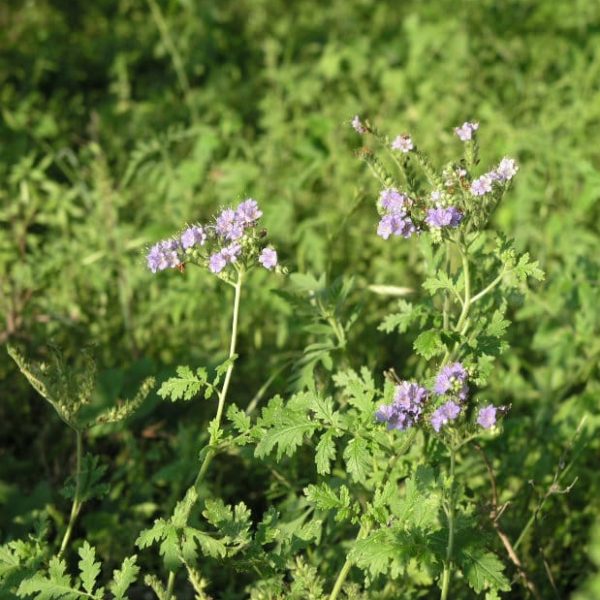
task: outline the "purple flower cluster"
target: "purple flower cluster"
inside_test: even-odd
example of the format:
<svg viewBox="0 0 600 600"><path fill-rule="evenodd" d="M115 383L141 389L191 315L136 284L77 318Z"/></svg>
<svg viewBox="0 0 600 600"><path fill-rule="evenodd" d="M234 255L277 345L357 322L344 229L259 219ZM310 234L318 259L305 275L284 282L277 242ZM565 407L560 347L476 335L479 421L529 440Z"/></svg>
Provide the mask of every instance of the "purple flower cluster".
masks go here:
<svg viewBox="0 0 600 600"><path fill-rule="evenodd" d="M395 387L394 399L391 405L382 405L377 411L375 416L378 421L387 423L389 429L393 429L404 430L415 425L421 414L423 409L423 403L427 399L428 393L426 389L413 382L404 381Z"/></svg>
<svg viewBox="0 0 600 600"><path fill-rule="evenodd" d="M263 213L255 200L249 198L240 203L236 209L224 208L216 218L213 225L204 225L196 224L188 226L178 237L161 241L153 245L147 253L147 265L153 273L169 268L180 268L187 262L204 265L214 274L220 273L229 265L237 262L243 257L246 262L249 257L256 259L265 269L272 270L278 265L277 252L271 247L263 248L259 255L262 236L256 233L256 226ZM201 251L204 246L208 247Z"/></svg>
<svg viewBox="0 0 600 600"><path fill-rule="evenodd" d="M479 123L475 122L465 122L459 127L457 127L453 130L462 142L470 141L473 137L474 132L479 128Z"/></svg>
<svg viewBox="0 0 600 600"><path fill-rule="evenodd" d="M410 200L406 195L401 193L394 188L387 188L381 191L379 201L379 206L384 213L379 222L377 233L382 238L387 240L391 235L409 238L417 231L415 226L408 213L410 205Z"/></svg>
<svg viewBox="0 0 600 600"><path fill-rule="evenodd" d="M516 174L519 168L515 160L507 157L504 157L495 169L485 174L474 180L471 184L471 193L475 196L482 196L488 193L492 192L494 182L505 183L511 180Z"/></svg>
<svg viewBox="0 0 600 600"><path fill-rule="evenodd" d="M426 218L426 222L431 228L456 227L459 225L463 218L463 214L456 208L452 206L448 207L444 207L438 206L439 207L428 209Z"/></svg>
<svg viewBox="0 0 600 600"><path fill-rule="evenodd" d="M399 135L391 142L391 148L394 150L398 150L406 154L415 148L412 140L410 136L406 135Z"/></svg>
<svg viewBox="0 0 600 600"><path fill-rule="evenodd" d="M497 417L497 413L498 409L494 405L490 405L481 408L478 413L477 422L481 427L485 429L489 429L493 427L496 423Z"/></svg>
<svg viewBox="0 0 600 600"><path fill-rule="evenodd" d="M435 410L431 417L430 421L434 430L438 433L444 425L451 421L455 420L460 415L461 407L453 401L448 401Z"/></svg>
<svg viewBox="0 0 600 600"><path fill-rule="evenodd" d="M254 225L262 215L262 211L260 210L256 201L252 199L247 199L240 204L236 210L229 208L224 209L216 219L215 230L218 236L233 241L242 237L245 229Z"/></svg>
<svg viewBox="0 0 600 600"><path fill-rule="evenodd" d="M463 365L459 362L455 362L442 368L435 381L434 390L438 395L450 394L454 394L462 401L466 400L468 392L467 380L468 376L467 372Z"/></svg>

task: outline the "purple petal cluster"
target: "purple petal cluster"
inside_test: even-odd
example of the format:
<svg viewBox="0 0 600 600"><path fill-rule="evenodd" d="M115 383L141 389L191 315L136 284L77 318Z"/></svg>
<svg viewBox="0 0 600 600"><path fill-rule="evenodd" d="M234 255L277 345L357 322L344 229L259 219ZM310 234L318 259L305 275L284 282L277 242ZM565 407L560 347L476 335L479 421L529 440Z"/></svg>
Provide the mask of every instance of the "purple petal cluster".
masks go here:
<svg viewBox="0 0 600 600"><path fill-rule="evenodd" d="M240 244L236 242L234 242L223 248L218 252L212 254L209 260L209 270L217 275L220 272L229 264L236 262L241 252L242 248Z"/></svg>
<svg viewBox="0 0 600 600"><path fill-rule="evenodd" d="M492 191L492 185L495 178L495 172L491 172L483 175L476 179L471 183L471 193L475 196L482 196Z"/></svg>
<svg viewBox="0 0 600 600"><path fill-rule="evenodd" d="M516 174L519 168L515 160L510 158L505 157L501 161L495 171L496 177L498 181L505 182L510 181Z"/></svg>
<svg viewBox="0 0 600 600"><path fill-rule="evenodd" d="M229 208L224 209L216 218L215 229L217 235L228 240L233 241L242 237L246 228L254 225L258 219L262 216L262 211L260 210L256 201L252 199L247 199L240 204L236 210Z"/></svg>
<svg viewBox="0 0 600 600"><path fill-rule="evenodd" d="M202 226L194 225L187 228L181 235L180 239L182 248L185 249L191 248L195 246L202 246L206 243L207 236Z"/></svg>
<svg viewBox="0 0 600 600"><path fill-rule="evenodd" d="M271 247L265 247L262 251L258 259L259 263L268 270L272 270L276 267L278 263L278 259L277 252Z"/></svg>
<svg viewBox="0 0 600 600"><path fill-rule="evenodd" d="M352 127L353 127L356 132L362 135L368 132L366 128L363 124L359 116L355 115L351 122Z"/></svg>
<svg viewBox="0 0 600 600"><path fill-rule="evenodd" d="M387 188L381 191L379 199L379 206L384 212L379 223L377 232L379 236L387 240L391 235L407 238L411 237L417 230L413 222L408 213L411 201L406 195L393 188Z"/></svg>
<svg viewBox="0 0 600 600"><path fill-rule="evenodd" d="M414 145L412 140L410 136L406 135L399 135L391 142L391 148L394 150L398 150L406 154L407 153L414 149Z"/></svg>
<svg viewBox="0 0 600 600"><path fill-rule="evenodd" d="M396 386L393 401L391 405L382 405L377 411L375 416L378 421L387 423L388 429L393 429L404 430L415 425L422 412L424 403L427 398L428 394L426 389L413 382L405 381Z"/></svg>
<svg viewBox="0 0 600 600"><path fill-rule="evenodd" d="M463 142L470 141L473 137L474 132L479 128L479 123L475 122L464 122L460 127L456 127L454 130L455 133Z"/></svg>
<svg viewBox="0 0 600 600"><path fill-rule="evenodd" d="M497 417L497 413L498 409L492 405L488 405L488 406L481 408L478 413L477 422L481 427L485 429L489 429L493 427L496 423Z"/></svg>
<svg viewBox="0 0 600 600"><path fill-rule="evenodd" d="M449 422L455 420L459 415L461 411L461 407L453 401L448 401L433 412L430 421L434 430L438 433L442 427Z"/></svg>
<svg viewBox="0 0 600 600"><path fill-rule="evenodd" d="M442 368L435 381L434 390L438 395L451 394L455 395L462 401L467 400L468 388L467 382L468 374L463 365L459 362L455 362Z"/></svg>
<svg viewBox="0 0 600 600"><path fill-rule="evenodd" d="M457 227L463 219L463 214L456 208L452 206L448 207L439 207L429 209L425 221L432 228Z"/></svg>
<svg viewBox="0 0 600 600"><path fill-rule="evenodd" d="M181 258L182 248L181 243L175 239L168 239L159 242L153 245L148 252L147 257L147 264L149 269L154 273L170 268L177 268L182 262Z"/></svg>

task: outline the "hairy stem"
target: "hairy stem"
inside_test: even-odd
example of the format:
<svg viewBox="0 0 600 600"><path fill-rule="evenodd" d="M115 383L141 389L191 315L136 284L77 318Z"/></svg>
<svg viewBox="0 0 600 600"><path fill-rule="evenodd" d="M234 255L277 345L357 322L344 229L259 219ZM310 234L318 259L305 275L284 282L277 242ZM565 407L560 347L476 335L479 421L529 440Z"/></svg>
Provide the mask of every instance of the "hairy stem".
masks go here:
<svg viewBox="0 0 600 600"><path fill-rule="evenodd" d="M454 529L455 507L454 490L455 460L455 449L450 446L450 468L449 475L450 479L449 504L447 513L448 523L448 539L446 551L446 557L444 563L444 568L442 578L442 587L440 600L447 600L449 591L452 567L452 560L454 545Z"/></svg>
<svg viewBox="0 0 600 600"><path fill-rule="evenodd" d="M62 556L66 549L70 540L74 526L76 520L80 511L81 505L80 495L81 491L81 476L82 454L83 441L82 438L82 432L78 430L75 430L76 436L76 461L75 484L75 490L69 521L63 537L59 552L58 557Z"/></svg>
<svg viewBox="0 0 600 600"><path fill-rule="evenodd" d="M329 596L329 600L336 600L341 590L350 571L352 564L351 560L347 557L345 562L340 571L336 580L333 588ZM368 533L368 527L363 524L360 528L358 532L356 537L356 541L360 540L362 537Z"/></svg>
<svg viewBox="0 0 600 600"><path fill-rule="evenodd" d="M167 600L171 600L173 597L173 592L175 580L175 572L170 570L167 586L166 592L166 596Z"/></svg>
<svg viewBox="0 0 600 600"><path fill-rule="evenodd" d="M232 321L229 357L230 362L227 369L222 387L219 396L217 411L215 419L216 423L216 430L220 429L221 422L225 403L233 371L234 367L234 363L233 359L236 349L238 325L240 301L243 278L243 271L239 269L237 281L234 286L235 291L234 300ZM197 489L216 453L214 446L210 446L205 456L193 486Z"/></svg>

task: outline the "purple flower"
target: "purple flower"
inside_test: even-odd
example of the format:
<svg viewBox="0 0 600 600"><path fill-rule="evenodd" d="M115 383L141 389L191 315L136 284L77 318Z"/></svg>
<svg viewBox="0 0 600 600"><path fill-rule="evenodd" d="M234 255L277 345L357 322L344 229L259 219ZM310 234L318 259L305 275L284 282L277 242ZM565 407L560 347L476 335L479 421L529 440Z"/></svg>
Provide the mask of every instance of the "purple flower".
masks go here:
<svg viewBox="0 0 600 600"><path fill-rule="evenodd" d="M262 250L258 260L263 267L269 270L271 270L277 266L278 260L277 252L271 247L267 247Z"/></svg>
<svg viewBox="0 0 600 600"><path fill-rule="evenodd" d="M468 375L466 370L460 362L455 362L442 368L436 379L434 387L434 391L438 394L442 395L448 393L454 393L462 401L466 400L468 391L467 380Z"/></svg>
<svg viewBox="0 0 600 600"><path fill-rule="evenodd" d="M491 172L483 175L471 183L471 193L475 196L481 196L492 191L492 184L494 179L495 173Z"/></svg>
<svg viewBox="0 0 600 600"><path fill-rule="evenodd" d="M410 217L401 214L391 213L382 217L379 223L377 233L382 238L387 240L392 235L408 238L416 232L416 228Z"/></svg>
<svg viewBox="0 0 600 600"><path fill-rule="evenodd" d="M430 419L433 429L437 432L439 432L443 425L447 424L448 422L456 419L459 415L461 411L461 407L453 401L448 401L433 412Z"/></svg>
<svg viewBox="0 0 600 600"><path fill-rule="evenodd" d="M427 397L428 393L426 389L413 382L404 381L395 388L394 397L392 404L380 406L375 415L376 420L380 422L386 422L389 429L394 429L403 430L413 426L421 415L422 411L422 406Z"/></svg>
<svg viewBox="0 0 600 600"><path fill-rule="evenodd" d="M223 210L217 218L216 221L215 229L218 235L230 240L236 240L243 235L243 225L236 217L236 212L229 208Z"/></svg>
<svg viewBox="0 0 600 600"><path fill-rule="evenodd" d="M498 410L494 405L489 405L480 409L478 414L477 421L478 424L485 429L489 429L493 427L496 423L497 411Z"/></svg>
<svg viewBox="0 0 600 600"><path fill-rule="evenodd" d="M182 234L180 239L183 249L187 249L196 245L202 246L206 241L206 234L201 226L196 225L188 227Z"/></svg>
<svg viewBox="0 0 600 600"><path fill-rule="evenodd" d="M361 121L358 115L355 115L351 122L352 127L353 127L356 132L362 135L368 132L366 128Z"/></svg>
<svg viewBox="0 0 600 600"><path fill-rule="evenodd" d="M461 141L465 142L471 140L475 131L479 128L479 123L475 122L465 122L459 127L455 127L454 131Z"/></svg>
<svg viewBox="0 0 600 600"><path fill-rule="evenodd" d="M242 202L238 207L235 214L235 221L240 224L245 225L250 225L257 221L263 214L259 207L257 202L253 199L249 198Z"/></svg>
<svg viewBox="0 0 600 600"><path fill-rule="evenodd" d="M147 264L149 269L154 273L169 268L174 268L181 264L181 258L180 253L181 247L178 240L168 239L159 242L151 247L147 255Z"/></svg>
<svg viewBox="0 0 600 600"><path fill-rule="evenodd" d="M395 150L399 150L404 153L407 153L413 149L414 145L412 139L407 135L399 135L391 142L391 148Z"/></svg>
<svg viewBox="0 0 600 600"><path fill-rule="evenodd" d="M379 202L380 207L385 211L389 213L405 213L409 199L406 195L400 192L395 188L387 188L380 191Z"/></svg>
<svg viewBox="0 0 600 600"><path fill-rule="evenodd" d="M221 253L222 257L226 260L227 263L235 263L241 252L241 245L235 242L221 249Z"/></svg>
<svg viewBox="0 0 600 600"><path fill-rule="evenodd" d="M496 176L499 181L503 182L510 181L514 176L517 172L519 167L514 159L509 158L505 157L501 161L495 171Z"/></svg>
<svg viewBox="0 0 600 600"><path fill-rule="evenodd" d="M440 207L429 209L427 213L426 221L429 226L433 228L452 227L457 227L460 223L462 221L463 215L459 210L452 206L446 208Z"/></svg>
<svg viewBox="0 0 600 600"><path fill-rule="evenodd" d="M221 272L227 264L227 261L220 251L216 253L212 254L209 260L209 270L213 273L217 274Z"/></svg>

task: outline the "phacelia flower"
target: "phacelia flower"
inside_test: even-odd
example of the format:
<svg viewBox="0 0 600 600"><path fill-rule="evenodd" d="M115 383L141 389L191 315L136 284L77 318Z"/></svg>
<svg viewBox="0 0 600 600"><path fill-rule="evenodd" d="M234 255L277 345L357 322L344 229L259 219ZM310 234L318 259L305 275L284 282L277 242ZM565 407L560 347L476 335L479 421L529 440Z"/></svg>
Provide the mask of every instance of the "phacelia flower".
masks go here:
<svg viewBox="0 0 600 600"><path fill-rule="evenodd" d="M451 206L446 208L440 207L428 209L426 221L429 226L433 228L452 227L457 227L463 219L463 214L457 209Z"/></svg>
<svg viewBox="0 0 600 600"><path fill-rule="evenodd" d="M414 147L412 139L407 135L399 135L391 142L391 149L398 150L404 153L410 152Z"/></svg>
<svg viewBox="0 0 600 600"><path fill-rule="evenodd" d="M498 180L502 182L510 181L514 177L517 172L519 167L514 159L504 157L501 161L495 171Z"/></svg>
<svg viewBox="0 0 600 600"><path fill-rule="evenodd" d="M154 273L170 268L174 268L181 264L180 252L181 248L179 241L174 239L168 239L154 244L150 249L147 255L147 264L149 269Z"/></svg>
<svg viewBox="0 0 600 600"><path fill-rule="evenodd" d="M486 429L490 429L496 424L497 412L498 409L492 405L488 405L488 406L481 408L478 413L477 422L482 428Z"/></svg>
<svg viewBox="0 0 600 600"><path fill-rule="evenodd" d="M242 202L238 207L235 213L235 221L240 224L245 225L252 225L262 216L263 212L259 209L258 204L254 199L249 198Z"/></svg>
<svg viewBox="0 0 600 600"><path fill-rule="evenodd" d="M240 243L233 243L221 249L221 253L222 257L226 260L227 263L232 263L236 261L240 254L242 249Z"/></svg>
<svg viewBox="0 0 600 600"><path fill-rule="evenodd" d="M448 401L437 409L434 412L431 416L430 421L434 430L438 433L442 427L450 421L455 420L459 415L461 411L461 407L453 401Z"/></svg>
<svg viewBox="0 0 600 600"><path fill-rule="evenodd" d="M406 195L400 192L395 188L387 188L380 191L379 202L380 207L385 211L389 213L405 213L409 199Z"/></svg>
<svg viewBox="0 0 600 600"><path fill-rule="evenodd" d="M263 267L269 270L271 270L276 267L278 263L278 259L277 252L271 247L267 247L262 250L258 260Z"/></svg>
<svg viewBox="0 0 600 600"><path fill-rule="evenodd" d="M459 127L455 127L454 131L461 141L465 142L471 140L475 131L479 128L479 123L475 122L465 122Z"/></svg>
<svg viewBox="0 0 600 600"><path fill-rule="evenodd" d="M187 249L197 245L202 246L206 241L207 236L204 230L201 226L195 225L189 227L182 233L180 238L183 249Z"/></svg>
<svg viewBox="0 0 600 600"><path fill-rule="evenodd" d="M236 217L236 211L229 208L222 211L218 216L216 220L215 230L219 236L231 240L239 239L243 234L243 224Z"/></svg>
<svg viewBox="0 0 600 600"><path fill-rule="evenodd" d="M471 193L475 196L481 196L492 191L492 185L494 178L495 172L485 174L475 180L471 184Z"/></svg>
<svg viewBox="0 0 600 600"><path fill-rule="evenodd" d="M352 127L353 127L356 132L362 135L368 132L366 128L361 121L359 116L355 115L351 122Z"/></svg>
<svg viewBox="0 0 600 600"><path fill-rule="evenodd" d="M395 387L394 398L391 405L382 405L377 411L375 415L376 420L380 422L386 422L389 429L393 429L404 430L415 425L422 412L424 402L427 398L428 393L426 389L413 382L405 381Z"/></svg>
<svg viewBox="0 0 600 600"><path fill-rule="evenodd" d="M382 217L379 223L377 233L382 238L387 240L392 235L397 236L401 236L405 238L409 238L416 232L416 228L410 217L406 216L402 213L389 213Z"/></svg>
<svg viewBox="0 0 600 600"><path fill-rule="evenodd" d="M226 266L228 261L221 252L216 252L210 256L209 263L209 269L212 273L217 274L221 272Z"/></svg>
<svg viewBox="0 0 600 600"><path fill-rule="evenodd" d="M466 400L468 392L467 380L468 376L467 371L460 362L457 362L444 366L437 376L434 387L436 393L441 395L449 393L454 394L462 401Z"/></svg>

